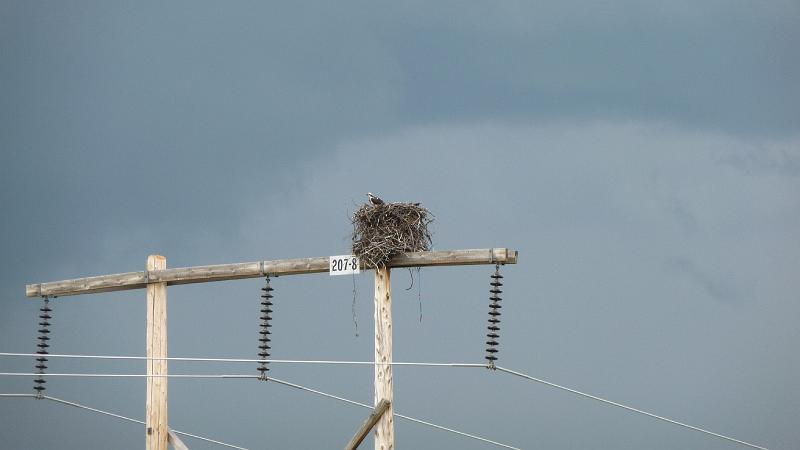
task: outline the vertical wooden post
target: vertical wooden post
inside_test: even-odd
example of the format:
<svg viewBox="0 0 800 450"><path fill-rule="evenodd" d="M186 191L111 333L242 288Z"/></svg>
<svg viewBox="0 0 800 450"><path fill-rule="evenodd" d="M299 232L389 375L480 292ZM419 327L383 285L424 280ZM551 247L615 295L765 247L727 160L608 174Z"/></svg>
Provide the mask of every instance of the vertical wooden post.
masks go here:
<svg viewBox="0 0 800 450"><path fill-rule="evenodd" d="M375 450L393 450L395 442L394 435L393 406L392 340L392 307L390 269L386 267L376 269L375 276L375 302L374 306L375 334L375 403L376 407L384 399L389 402L388 408L375 426Z"/></svg>
<svg viewBox="0 0 800 450"><path fill-rule="evenodd" d="M168 439L169 435L168 422L168 391L168 378L157 376L147 376L146 422L146 450L168 450ZM147 358L167 358L167 282L147 284ZM168 365L166 360L147 360L147 375L168 375ZM166 258L159 255L150 255L147 260L147 270L166 269Z"/></svg>

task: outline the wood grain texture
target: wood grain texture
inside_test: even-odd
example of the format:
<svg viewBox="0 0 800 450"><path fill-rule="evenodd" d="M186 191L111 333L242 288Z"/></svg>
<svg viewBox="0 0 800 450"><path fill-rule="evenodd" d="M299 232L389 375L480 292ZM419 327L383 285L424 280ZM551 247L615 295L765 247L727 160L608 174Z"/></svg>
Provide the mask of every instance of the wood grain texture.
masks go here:
<svg viewBox="0 0 800 450"><path fill-rule="evenodd" d="M357 431L353 437L346 446L344 450L355 450L359 446L369 433L390 405L390 402L384 399L380 401L373 411Z"/></svg>
<svg viewBox="0 0 800 450"><path fill-rule="evenodd" d="M374 402L377 407L383 399L390 403L385 412L379 419L375 427L375 450L393 450L395 441L393 414L393 387L392 354L392 304L390 267L375 270L375 287L374 310L375 332L375 397Z"/></svg>
<svg viewBox="0 0 800 450"><path fill-rule="evenodd" d="M169 285L187 284L263 277L266 274L279 276L329 272L329 257L320 257L261 261L255 262L212 265L167 269L162 269L97 276L52 282L32 284L26 286L26 297L55 296L66 296L145 288L148 282L165 282ZM447 250L443 251L406 253L393 258L389 263L389 267L421 267L489 264L517 264L517 251L505 248L485 249Z"/></svg>
<svg viewBox="0 0 800 450"><path fill-rule="evenodd" d="M146 450L168 450L169 429L168 424L168 377L147 377L146 404ZM167 283L160 282L147 284L147 358L167 358ZM153 360L147 359L147 375L168 375L168 360ZM159 255L150 255L147 261L147 270L162 270L166 268L166 259Z"/></svg>
<svg viewBox="0 0 800 450"><path fill-rule="evenodd" d="M429 252L418 252L406 253L390 259L389 267L419 267L442 266L470 265L493 264L497 263L506 264L516 264L518 257L518 251L505 248L492 248L488 249L479 249L449 250Z"/></svg>

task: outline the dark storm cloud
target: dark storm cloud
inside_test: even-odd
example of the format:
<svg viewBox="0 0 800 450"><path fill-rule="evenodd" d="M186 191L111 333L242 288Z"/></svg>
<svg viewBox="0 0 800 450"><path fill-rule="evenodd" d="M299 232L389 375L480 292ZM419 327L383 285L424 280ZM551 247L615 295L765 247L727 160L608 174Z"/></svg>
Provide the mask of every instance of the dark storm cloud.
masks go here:
<svg viewBox="0 0 800 450"><path fill-rule="evenodd" d="M135 237L161 235L161 241L147 241L149 246L163 246L167 240L181 241L185 229L197 226L212 233L231 233L246 207L255 207L266 192L279 186L293 190L303 182L303 165L320 156L343 135L367 131L385 122L396 98L391 61L357 28L346 28L340 21L305 15L301 10L278 11L262 6L242 16L243 10L214 7L195 9L195 5L138 8L100 3L83 5L14 3L4 5L2 84L3 111L2 198L5 212L5 250L22 256L29 267L43 248L86 261L104 251L98 242L110 228ZM35 235L36 248L14 237L25 233ZM78 236L94 236L89 244ZM331 10L334 19L343 13Z"/></svg>
<svg viewBox="0 0 800 450"><path fill-rule="evenodd" d="M671 121L684 127L721 130L735 134L796 133L800 106L798 59L793 56L798 10L794 3L772 3L762 8L731 2L679 2L645 8L638 2L607 4L565 2L532 5L526 2L467 6L456 4L341 7L323 3L314 6L155 4L134 6L102 2L77 5L6 3L3 11L2 68L2 193L10 235L34 231L43 245L54 249L62 239L49 237L87 232L95 235L113 227L135 235L150 227L165 230L195 222L222 233L234 226L246 203L257 201L260 193L277 185L298 187L306 162L323 156L344 137L378 133L412 124L473 120L584 119L596 117ZM64 252L94 251L73 246Z"/></svg>
<svg viewBox="0 0 800 450"><path fill-rule="evenodd" d="M387 24L380 34L400 62L409 100L405 104L405 116L420 123L461 115L478 119L487 115L507 117L631 117L673 121L687 127L712 128L738 133L795 132L798 128L798 77L800 66L792 48L800 36L795 26L800 14L796 4L774 2L756 11L746 2L673 2L645 7L639 2L572 2L544 3L515 2L498 5L425 9L422 13L383 17Z"/></svg>

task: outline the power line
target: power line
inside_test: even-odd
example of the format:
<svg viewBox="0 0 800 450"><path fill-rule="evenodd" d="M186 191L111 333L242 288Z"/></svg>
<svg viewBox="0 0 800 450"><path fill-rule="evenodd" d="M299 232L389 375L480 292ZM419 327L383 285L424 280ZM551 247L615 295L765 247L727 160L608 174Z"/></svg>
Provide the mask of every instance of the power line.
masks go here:
<svg viewBox="0 0 800 450"><path fill-rule="evenodd" d="M35 373L0 372L0 376L27 376L62 377L85 378L177 378L221 378L240 379L259 378L259 375L239 374L149 374L119 374L97 373L47 373L43 374Z"/></svg>
<svg viewBox="0 0 800 450"><path fill-rule="evenodd" d="M68 401L45 395L41 398L65 405L71 406L100 414L105 415L116 418L126 421L139 424L146 425L144 421L139 420L117 414L101 410L77 403Z"/></svg>
<svg viewBox="0 0 800 450"><path fill-rule="evenodd" d="M610 405L666 422L760 450L769 450L768 448L730 437L639 409L566 387L513 370L498 366L497 370L546 385ZM243 362L260 362L264 361L282 363L307 364L358 365L376 365L373 361L302 360L268 360L225 358L152 358L133 356L78 355L64 354L60 355L48 355L54 357L104 359L165 359L179 361ZM415 362L393 362L392 365L403 366L482 368L486 368L486 364L468 363L437 363ZM171 374L169 375L151 375L151 377L196 378L258 378L258 375L205 375ZM44 374L44 376L87 377L145 377L149 375L135 374ZM41 374L29 373L0 373L0 376L41 376ZM0 353L0 356L36 356L36 354L20 353ZM418 419L408 418L408 420L416 421Z"/></svg>
<svg viewBox="0 0 800 450"><path fill-rule="evenodd" d="M485 438L401 414L393 414L398 417L434 428L505 448L516 450L522 449ZM324 392L297 384L270 377L266 380L283 385L312 393L372 410L373 406ZM73 406L133 422L141 424L145 422L71 402L44 395L43 398L68 405ZM193 378L218 378L222 377L245 378L260 378L256 375L166 375L170 377ZM140 377L149 375L131 374L47 374L51 376L65 375L84 376ZM242 448L176 430L171 430L176 433L239 449ZM0 394L0 397L34 397L34 394ZM16 374L21 375L34 376L39 374ZM9 375L1 372L0 375Z"/></svg>
<svg viewBox="0 0 800 450"><path fill-rule="evenodd" d="M733 442L761 450L770 450L766 448L710 431L661 416L599 397L566 387L519 372L498 366L495 366L497 370L511 374L522 378L540 383L597 401L660 420L676 425L704 433Z"/></svg>
<svg viewBox="0 0 800 450"><path fill-rule="evenodd" d="M481 441L501 447L517 450L521 449L485 438L463 432L450 428L438 425L395 412L394 415L401 418L438 429ZM375 407L369 405L310 388L297 384L288 382L270 377L267 381L272 381L284 385L309 392L326 397L372 410Z"/></svg>
<svg viewBox="0 0 800 450"><path fill-rule="evenodd" d="M65 405L116 418L122 420L143 425L147 424L143 421L139 420L106 411L91 407L81 404L45 395L41 398ZM245 448L190 433L174 429L170 429L171 432L184 436L190 437L208 442L227 447L242 450L249 450ZM31 397L31 398L36 396L32 394L0 394L0 397L16 397L20 398Z"/></svg>
<svg viewBox="0 0 800 450"><path fill-rule="evenodd" d="M280 359L258 359L236 358L213 358L191 357L157 357L135 356L97 355L65 354L47 354L48 358L100 359L111 360L159 360L193 362L220 362L243 363L259 363L263 362L270 363L304 364L343 365L376 365L375 361L353 361L331 360L302 360ZM419 366L442 367L486 367L486 364L472 363L441 363L419 362L393 362L389 363L376 363L379 364L390 364L394 366ZM25 357L35 357L40 355L33 353L14 353L0 352L0 356Z"/></svg>
<svg viewBox="0 0 800 450"><path fill-rule="evenodd" d="M44 396L45 399L66 405L75 407L110 416L144 425L146 424L145 422L116 414L108 412L77 403L64 400L49 396ZM208 442L231 448L242 450L248 450L248 449L208 438L178 430L172 429L171 431L177 434L202 440Z"/></svg>

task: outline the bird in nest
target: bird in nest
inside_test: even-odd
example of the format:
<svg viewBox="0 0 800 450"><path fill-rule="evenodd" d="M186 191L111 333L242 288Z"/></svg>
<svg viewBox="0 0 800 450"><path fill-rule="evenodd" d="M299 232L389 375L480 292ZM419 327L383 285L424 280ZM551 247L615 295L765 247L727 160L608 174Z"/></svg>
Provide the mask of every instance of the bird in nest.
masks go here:
<svg viewBox="0 0 800 450"><path fill-rule="evenodd" d="M385 205L385 201L380 198L369 192L367 194L369 201L369 203L373 206ZM415 207L419 207L421 203L417 202L410 202L412 203L407 203Z"/></svg>
<svg viewBox="0 0 800 450"><path fill-rule="evenodd" d="M385 204L385 202L380 198L376 196L370 192L367 193L370 205L376 206Z"/></svg>

